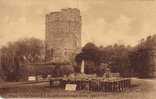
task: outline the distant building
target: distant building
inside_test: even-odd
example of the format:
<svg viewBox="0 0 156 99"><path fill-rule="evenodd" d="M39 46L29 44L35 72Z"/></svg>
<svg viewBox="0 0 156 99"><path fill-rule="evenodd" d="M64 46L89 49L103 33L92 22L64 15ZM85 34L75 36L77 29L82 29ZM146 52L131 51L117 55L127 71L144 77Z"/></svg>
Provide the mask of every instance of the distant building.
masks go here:
<svg viewBox="0 0 156 99"><path fill-rule="evenodd" d="M151 47L151 48L147 50L149 54L150 58L149 56L149 60L148 65L151 67L149 68L151 72L150 72L149 76L152 77L156 77L156 47L154 46Z"/></svg>
<svg viewBox="0 0 156 99"><path fill-rule="evenodd" d="M61 11L53 12L50 13L46 15L46 34L45 38L46 44L46 62L62 62L67 61L69 62L71 57L72 57L77 53L78 53L81 47L81 21L80 10L79 10L75 8L70 8L66 9L62 9Z"/></svg>

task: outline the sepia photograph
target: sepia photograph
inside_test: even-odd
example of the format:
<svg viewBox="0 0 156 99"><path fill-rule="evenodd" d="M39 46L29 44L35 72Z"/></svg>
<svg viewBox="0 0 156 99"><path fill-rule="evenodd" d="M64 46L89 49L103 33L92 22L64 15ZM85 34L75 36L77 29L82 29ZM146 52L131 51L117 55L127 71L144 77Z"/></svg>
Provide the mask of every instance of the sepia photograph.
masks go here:
<svg viewBox="0 0 156 99"><path fill-rule="evenodd" d="M57 99L156 99L156 0L0 0L0 77L0 99L25 98L31 98L38 99L36 98Z"/></svg>

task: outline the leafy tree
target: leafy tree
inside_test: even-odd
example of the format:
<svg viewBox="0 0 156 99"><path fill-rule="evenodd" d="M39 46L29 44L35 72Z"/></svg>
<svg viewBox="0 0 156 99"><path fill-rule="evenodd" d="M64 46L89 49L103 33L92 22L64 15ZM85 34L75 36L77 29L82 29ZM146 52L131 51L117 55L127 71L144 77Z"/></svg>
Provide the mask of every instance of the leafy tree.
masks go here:
<svg viewBox="0 0 156 99"><path fill-rule="evenodd" d="M113 45L104 47L101 49L101 56L102 54L101 61L104 63L106 63L110 65L112 67L110 67L112 72L118 72L123 76L127 75L127 73L128 75L130 71L130 67L129 54L130 50L131 52L131 48L132 47L123 45L115 44L112 46Z"/></svg>
<svg viewBox="0 0 156 99"><path fill-rule="evenodd" d="M54 72L53 76L56 77L62 77L63 76L63 72L60 65L56 65L54 68Z"/></svg>
<svg viewBox="0 0 156 99"><path fill-rule="evenodd" d="M20 58L20 63L24 64L27 63L33 63L40 62L44 60L44 42L41 40L34 38L24 38L26 39L22 39L12 43L9 42L8 45L1 48L1 52L4 53L11 53Z"/></svg>
<svg viewBox="0 0 156 99"><path fill-rule="evenodd" d="M5 76L5 80L8 81L17 81L19 76L19 61L17 57L9 55L2 55L1 58L1 64L3 72Z"/></svg>
<svg viewBox="0 0 156 99"><path fill-rule="evenodd" d="M75 58L76 61L79 66L81 65L83 59L85 62L85 68L84 72L87 74L91 74L96 72L96 67L100 62L100 53L98 52L100 52L98 47L96 47L96 45L90 42L88 43L82 48L82 52L78 54ZM77 72L80 71L80 67L75 67L75 70L79 69L78 70Z"/></svg>
<svg viewBox="0 0 156 99"><path fill-rule="evenodd" d="M17 80L17 78L15 77L19 76L20 72L19 74L20 64L36 63L41 62L44 60L44 52L43 54L44 50L44 42L41 40L34 38L25 38L27 39L22 39L15 42L9 42L5 47L4 45L1 49L1 62L2 70L4 73L6 77L6 80L10 81L13 80ZM17 75L16 73L17 71Z"/></svg>
<svg viewBox="0 0 156 99"><path fill-rule="evenodd" d="M101 71L99 64L102 63L106 63L110 65L112 73L113 72L118 72L122 75L120 76L129 76L134 75L132 76L146 77L150 77L154 76L154 72L156 67L154 67L155 65L155 58L154 58L156 42L156 35L151 35L153 36L149 36L145 39L141 39L141 42L137 45L133 47L129 46L129 45L127 46L119 44L116 44L103 47L103 46L98 47L94 44L92 43L88 43L82 48L82 52L78 54L75 58L76 63L79 65L81 65L82 60L85 60L86 63L90 63L89 64L85 64L85 69L86 73L90 73L101 72L100 69ZM80 67L77 66L75 70L77 69L80 70Z"/></svg>
<svg viewBox="0 0 156 99"><path fill-rule="evenodd" d="M131 54L130 60L132 65L133 71L133 72L137 73L137 76L142 77L153 77L154 75L155 66L154 61L155 61L154 56L155 48L154 48L156 45L156 35L152 35L154 36L149 36L145 39L142 39L140 43L136 46L135 45L134 50Z"/></svg>

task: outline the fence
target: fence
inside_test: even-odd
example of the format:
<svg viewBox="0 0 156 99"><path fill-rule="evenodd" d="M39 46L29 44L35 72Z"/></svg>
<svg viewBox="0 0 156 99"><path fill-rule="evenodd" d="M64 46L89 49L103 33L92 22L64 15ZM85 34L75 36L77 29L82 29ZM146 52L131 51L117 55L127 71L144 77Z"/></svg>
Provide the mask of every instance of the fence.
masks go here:
<svg viewBox="0 0 156 99"><path fill-rule="evenodd" d="M65 88L65 85L68 84L75 84L77 85L76 90L86 90L97 91L112 92L119 91L123 91L131 86L131 80L128 78L124 78L112 79L114 80L110 79L68 79L59 78L55 79L51 79L50 82L50 87L58 87Z"/></svg>

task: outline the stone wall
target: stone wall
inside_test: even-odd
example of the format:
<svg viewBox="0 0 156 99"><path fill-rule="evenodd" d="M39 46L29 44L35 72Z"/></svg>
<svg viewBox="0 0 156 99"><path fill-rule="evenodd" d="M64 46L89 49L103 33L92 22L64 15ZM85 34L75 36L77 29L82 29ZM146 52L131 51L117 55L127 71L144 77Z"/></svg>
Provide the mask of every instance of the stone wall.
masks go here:
<svg viewBox="0 0 156 99"><path fill-rule="evenodd" d="M79 51L81 47L81 19L80 12L78 9L74 8L74 9L69 8L67 9L62 9L61 11L53 12L50 13L46 15L46 38L46 61L49 62L55 62L70 61L70 57Z"/></svg>

